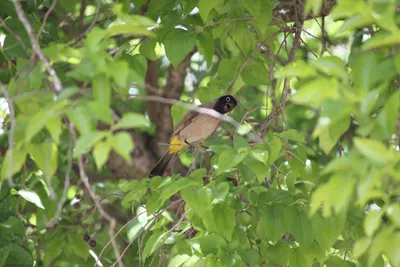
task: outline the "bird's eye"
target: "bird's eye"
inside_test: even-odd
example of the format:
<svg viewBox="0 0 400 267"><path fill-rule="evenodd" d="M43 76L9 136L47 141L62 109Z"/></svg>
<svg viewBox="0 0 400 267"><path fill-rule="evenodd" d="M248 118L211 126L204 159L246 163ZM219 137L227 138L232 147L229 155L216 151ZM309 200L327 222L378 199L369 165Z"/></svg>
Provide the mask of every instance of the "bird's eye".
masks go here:
<svg viewBox="0 0 400 267"><path fill-rule="evenodd" d="M227 97L226 98L226 102L228 102L228 104L231 100L229 96Z"/></svg>

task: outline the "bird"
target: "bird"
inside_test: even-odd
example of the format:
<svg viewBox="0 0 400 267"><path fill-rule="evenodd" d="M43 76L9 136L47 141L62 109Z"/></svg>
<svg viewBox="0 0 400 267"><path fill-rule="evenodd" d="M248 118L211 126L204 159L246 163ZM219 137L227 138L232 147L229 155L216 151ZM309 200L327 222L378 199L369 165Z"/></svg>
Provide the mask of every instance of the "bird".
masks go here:
<svg viewBox="0 0 400 267"><path fill-rule="evenodd" d="M204 140L218 129L222 121L221 119L206 113L202 113L193 108L186 113L182 119L176 126L172 135L169 141L169 146L167 151L163 156L156 164L149 173L148 177L162 176L166 169L172 157L184 148L188 148L189 151L193 150L193 144L202 144ZM198 106L202 108L210 108L222 115L231 111L236 107L237 103L236 99L231 95L224 95L215 100Z"/></svg>

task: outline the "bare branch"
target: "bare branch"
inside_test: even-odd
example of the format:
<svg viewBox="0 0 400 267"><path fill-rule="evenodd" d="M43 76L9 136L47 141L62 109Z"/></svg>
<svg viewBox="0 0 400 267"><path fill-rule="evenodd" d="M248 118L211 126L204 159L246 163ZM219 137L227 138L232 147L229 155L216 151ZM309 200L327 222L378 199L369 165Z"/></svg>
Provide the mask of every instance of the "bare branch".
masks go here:
<svg viewBox="0 0 400 267"><path fill-rule="evenodd" d="M45 67L48 73L49 73L53 80L54 88L57 94L61 92L62 88L61 82L58 77L55 71L51 66L49 62L42 52L40 48L40 46L38 40L34 34L33 28L27 19L23 11L20 3L19 0L14 0L14 4L19 20L23 23L24 27L28 34L32 47L33 51L39 58L44 64Z"/></svg>

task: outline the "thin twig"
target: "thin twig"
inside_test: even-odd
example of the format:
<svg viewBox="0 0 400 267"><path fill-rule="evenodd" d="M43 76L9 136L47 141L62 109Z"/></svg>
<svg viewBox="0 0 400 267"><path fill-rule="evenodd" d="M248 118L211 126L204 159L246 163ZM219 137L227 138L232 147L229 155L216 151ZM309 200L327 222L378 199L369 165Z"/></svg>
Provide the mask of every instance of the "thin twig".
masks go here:
<svg viewBox="0 0 400 267"><path fill-rule="evenodd" d="M52 4L51 5L45 14L45 16L44 16L42 24L37 34L37 38L39 41L40 37L40 36L47 22L47 20L51 13L55 7L56 3L57 5L57 0L53 0Z"/></svg>
<svg viewBox="0 0 400 267"><path fill-rule="evenodd" d="M9 186L12 187L14 186L14 182L12 176L12 168L13 160L12 160L14 145L14 133L16 126L16 122L14 106L12 101L10 100L8 92L3 84L0 81L0 88L3 94L3 95L7 102L10 114L10 120L11 120L10 124L10 128L8 136L9 140L8 139L9 144L8 153L8 168L7 177Z"/></svg>
<svg viewBox="0 0 400 267"><path fill-rule="evenodd" d="M231 93L236 82L240 75L243 71L245 67L255 55L256 54L260 51L261 47L265 45L267 42L278 34L281 33L281 30L280 30L276 32L267 37L261 44L262 45L256 46L256 48L254 50L246 59L242 64L240 67L227 91L227 93Z"/></svg>
<svg viewBox="0 0 400 267"><path fill-rule="evenodd" d="M116 226L116 220L112 217L104 210L97 197L92 190L90 183L85 170L83 157L79 155L78 159L79 173L80 178L94 203L101 217L108 221L109 225L109 233L108 231L109 236L112 241L112 244L116 258L120 260L120 253L117 245L114 239L113 240L114 235L114 231ZM69 130L72 137L76 144L77 138L76 132L74 126L71 121L69 124ZM119 266L122 267L124 266L122 262L118 260Z"/></svg>
<svg viewBox="0 0 400 267"><path fill-rule="evenodd" d="M51 66L49 62L42 52L40 48L40 46L38 40L34 34L33 29L31 25L25 15L23 11L20 3L19 0L14 0L14 5L19 19L22 23L29 37L32 47L33 51L39 58L44 64L45 68L52 78L53 79L54 89L55 90L57 94L61 92L62 88L61 82L58 77L55 71Z"/></svg>
<svg viewBox="0 0 400 267"><path fill-rule="evenodd" d="M100 8L100 0L96 0L96 8L95 15L88 28L76 38L76 40L74 44L78 43L94 26L96 24Z"/></svg>
<svg viewBox="0 0 400 267"><path fill-rule="evenodd" d="M70 175L72 168L72 159L73 139L71 135L69 137L69 141L67 157L68 158L67 169L65 176L64 186L61 199L60 200L58 204L57 210L53 219L51 220L47 226L47 228L51 228L55 226L57 224L62 211L63 205L64 205L67 198L67 195L68 189L70 185Z"/></svg>
<svg viewBox="0 0 400 267"><path fill-rule="evenodd" d="M86 7L86 0L82 0L81 2L80 13L78 19L78 29L81 34L83 32L84 20L84 14Z"/></svg>
<svg viewBox="0 0 400 267"><path fill-rule="evenodd" d="M96 266L98 261L100 261L100 259L104 252L107 247L111 244L112 240L114 240L125 227L126 227L141 215L147 212L145 211L143 211L135 216L135 217L130 220L118 230L114 237L107 242L107 243L102 249L99 255L97 260L96 261L94 266Z"/></svg>
<svg viewBox="0 0 400 267"><path fill-rule="evenodd" d="M24 51L26 52L27 56L29 56L28 48L26 46L24 42L20 36L9 27L3 18L0 17L0 21L3 25L4 28L19 41Z"/></svg>

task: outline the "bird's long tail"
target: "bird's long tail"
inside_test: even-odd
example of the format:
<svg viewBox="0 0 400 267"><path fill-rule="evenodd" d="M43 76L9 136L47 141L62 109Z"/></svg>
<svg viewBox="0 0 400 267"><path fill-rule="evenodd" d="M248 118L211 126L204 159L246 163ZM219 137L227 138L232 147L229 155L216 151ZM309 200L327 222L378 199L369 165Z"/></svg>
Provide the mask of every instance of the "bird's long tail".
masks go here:
<svg viewBox="0 0 400 267"><path fill-rule="evenodd" d="M148 177L161 176L162 176L166 169L170 161L174 154L170 153L167 151L164 155L157 163L149 173Z"/></svg>
<svg viewBox="0 0 400 267"><path fill-rule="evenodd" d="M162 176L166 169L173 155L177 153L183 149L188 145L185 141L180 140L178 136L173 136L170 141L168 151L164 155L153 168L149 173L149 175L148 175L150 178L156 176Z"/></svg>

